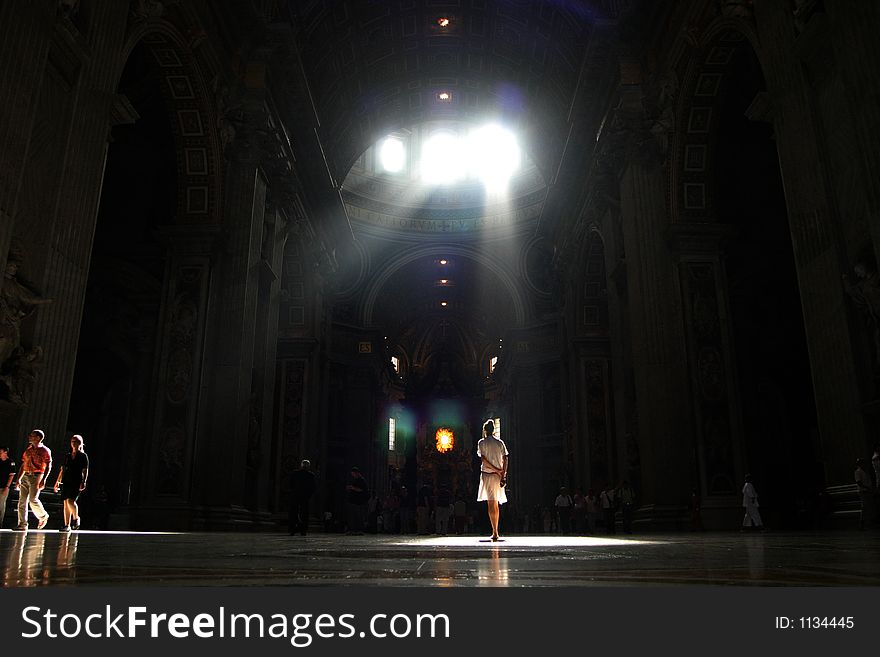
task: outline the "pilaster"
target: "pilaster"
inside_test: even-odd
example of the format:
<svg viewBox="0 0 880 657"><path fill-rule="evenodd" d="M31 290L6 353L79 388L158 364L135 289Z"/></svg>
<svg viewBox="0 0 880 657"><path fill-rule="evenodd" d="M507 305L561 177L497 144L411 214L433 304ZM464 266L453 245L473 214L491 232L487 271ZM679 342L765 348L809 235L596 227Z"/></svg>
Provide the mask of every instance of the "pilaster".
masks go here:
<svg viewBox="0 0 880 657"><path fill-rule="evenodd" d="M43 24L49 26L48 63L38 82L25 82L25 88L34 83L39 89L39 101L31 113L21 108L20 116L33 116L32 132L15 205L15 233L28 253L26 273L54 303L41 308L26 338L43 349L44 358L33 400L22 416L22 424L45 426L48 446L56 448L64 444L67 418L87 279L105 161L110 112L127 16L127 6L112 3L98 4L90 15L90 36L88 40L68 18L42 16ZM12 60L29 61L20 52Z"/></svg>
<svg viewBox="0 0 880 657"><path fill-rule="evenodd" d="M639 499L652 502L655 514L665 507L676 509L687 501L695 474L693 423L687 370L681 299L676 267L666 244L665 229L669 222L666 210L666 176L660 164L635 157L625 168L621 183L621 217L627 256L627 284L631 315L632 351L639 425L638 445L642 467L642 490Z"/></svg>
<svg viewBox="0 0 880 657"><path fill-rule="evenodd" d="M690 382L696 459L695 477L692 486L698 490L704 505L704 521L709 525L727 526L731 517L710 518L712 514L727 516L740 509L740 500L737 495L743 475L743 443L741 409L730 325L727 295L727 286L722 254L724 240L733 234L732 228L724 224L708 223L682 223L671 226L668 235L670 245L676 257L686 338L687 365Z"/></svg>
<svg viewBox="0 0 880 657"><path fill-rule="evenodd" d="M846 309L847 298L841 279L843 260L840 225L829 183L829 163L821 148L822 136L815 119L815 106L795 44L795 32L790 10L782 3L757 3L755 13L761 41L774 44L764 52L765 75L774 100L774 124L804 315L805 330L810 357L822 452L827 483L851 482L854 459L868 453L870 442L861 408L862 396Z"/></svg>
<svg viewBox="0 0 880 657"><path fill-rule="evenodd" d="M205 227L187 227L175 226L164 229L163 234L169 244L159 325L159 339L155 360L156 404L153 417L153 437L145 465L145 473L140 512L141 521L146 524L160 524L166 520L167 508L191 508L199 502L200 483L197 474L208 466L200 458L200 408L204 405L203 366L216 229ZM175 514L173 519L181 529L189 528L187 514Z"/></svg>

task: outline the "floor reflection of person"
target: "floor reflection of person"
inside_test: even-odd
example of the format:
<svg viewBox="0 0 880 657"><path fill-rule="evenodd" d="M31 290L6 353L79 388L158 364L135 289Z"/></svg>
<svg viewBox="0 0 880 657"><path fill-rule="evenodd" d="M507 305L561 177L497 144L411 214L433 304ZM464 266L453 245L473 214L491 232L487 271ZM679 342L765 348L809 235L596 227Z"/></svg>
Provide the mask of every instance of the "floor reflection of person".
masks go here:
<svg viewBox="0 0 880 657"><path fill-rule="evenodd" d="M61 537L56 562L56 570L53 583L60 583L66 580L68 583L76 583L76 555L79 537L75 534Z"/></svg>
<svg viewBox="0 0 880 657"><path fill-rule="evenodd" d="M61 488L63 503L64 526L58 531L64 532L79 529L80 525L79 508L77 502L79 495L85 490L88 477L89 460L84 450L84 442L81 435L73 435L70 441L71 448L66 457L65 463L59 471L54 487L56 494Z"/></svg>
<svg viewBox="0 0 880 657"><path fill-rule="evenodd" d="M51 571L45 561L45 551L46 534L42 532L30 537L24 534L15 534L13 544L9 546L6 567L3 576L3 584L7 587L32 587L51 583Z"/></svg>
<svg viewBox="0 0 880 657"><path fill-rule="evenodd" d="M477 444L477 455L481 460L480 481L477 501L487 501L489 518L492 529L492 541L499 541L499 525L500 505L507 502L505 490L509 459L509 453L503 441L494 437L495 426L493 420L488 420L483 427L483 436Z"/></svg>

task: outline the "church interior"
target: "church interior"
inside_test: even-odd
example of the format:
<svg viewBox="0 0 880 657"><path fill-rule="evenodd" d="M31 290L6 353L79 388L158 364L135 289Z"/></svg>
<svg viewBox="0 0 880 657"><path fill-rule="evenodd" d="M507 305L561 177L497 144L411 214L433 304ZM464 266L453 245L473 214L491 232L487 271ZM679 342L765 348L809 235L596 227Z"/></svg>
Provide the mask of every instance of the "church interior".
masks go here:
<svg viewBox="0 0 880 657"><path fill-rule="evenodd" d="M511 454L501 532L520 536L522 561L539 548L525 539L546 529L535 519L560 493L632 486L634 535L691 541L696 506L705 531L740 531L745 477L750 474L771 532L857 536L874 555L871 533L847 534L875 524L877 475L865 465L874 492L862 495L854 480L857 458L869 463L880 438L880 14L877 3L828 0L37 0L0 3L0 325L0 441L18 461L31 428L41 428L59 467L71 435L82 434L91 464L82 514L102 536L87 581L102 581L101 557L114 551L113 531L148 537L235 533L236 545L253 544L254 532L275 533L263 549L284 553L292 473L308 458L317 483L310 507L316 535L305 560L342 549L324 535L344 531L348 472L357 466L377 500L426 488L465 500L480 532L486 511L476 504L481 426L490 418ZM8 585L32 584L52 535L1 533ZM848 584L880 583L880 570L853 558ZM489 572L477 558L462 577L498 583L498 555ZM364 550L399 550L390 537L350 538ZM749 544L736 575L711 581L747 580L758 547ZM61 506L47 486L43 498L58 530ZM827 575L783 578L782 583L830 583ZM16 526L15 493L10 493L4 528ZM562 561L545 582L572 577ZM821 564L828 552L814 544L809 558ZM83 559L86 532L73 538Z"/></svg>

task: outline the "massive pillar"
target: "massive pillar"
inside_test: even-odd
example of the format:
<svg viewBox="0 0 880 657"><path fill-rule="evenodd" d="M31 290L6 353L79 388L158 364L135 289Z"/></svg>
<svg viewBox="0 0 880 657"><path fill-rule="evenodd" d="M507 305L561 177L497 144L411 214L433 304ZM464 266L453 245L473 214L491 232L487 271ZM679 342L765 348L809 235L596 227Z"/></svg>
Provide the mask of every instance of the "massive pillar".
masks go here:
<svg viewBox="0 0 880 657"><path fill-rule="evenodd" d="M829 187L830 164L822 145L822 134L815 122L815 104L808 87L802 62L798 58L790 9L782 3L757 3L755 11L761 41L775 45L763 52L766 79L774 102L774 125L803 308L806 337L809 351L826 479L830 482L851 482L854 459L868 450L869 440L861 407L862 396L846 309L847 299L840 277L843 263L840 224Z"/></svg>
<svg viewBox="0 0 880 657"><path fill-rule="evenodd" d="M4 100L0 107L0 215L0 264L4 270L13 230L17 196L20 188L39 98L40 87L53 30L52 14L55 3L44 0L30 3L3 3L0 7L0 60L5 63L0 74L0 95Z"/></svg>
<svg viewBox="0 0 880 657"><path fill-rule="evenodd" d="M13 233L27 257L20 272L55 301L40 308L29 325L23 326L22 341L42 348L43 358L38 381L28 407L22 413L21 426L44 426L50 448L63 445L81 318L104 165L118 59L125 31L127 7L124 3L99 3L88 14L90 42L84 38L78 16L51 18L55 3L40 3L36 6L53 4L50 13L12 3L0 12L13 15L9 27L26 43L11 60L19 63L4 70L5 75L26 73L28 78L14 82L18 90L12 96L19 104L11 108L19 118L12 124L0 123L17 131L8 154L3 146L3 160L11 153L13 166L21 172L9 178L15 212ZM9 237L8 221L0 231L0 244Z"/></svg>
<svg viewBox="0 0 880 657"><path fill-rule="evenodd" d="M641 505L646 515L659 524L680 516L694 482L694 442L690 390L686 366L685 338L681 318L681 298L676 267L666 243L666 229L669 223L666 207L666 177L660 163L635 157L625 168L621 183L621 218L626 249L628 294L632 334L632 351L639 424L638 448L642 465L642 490L639 498L649 503Z"/></svg>

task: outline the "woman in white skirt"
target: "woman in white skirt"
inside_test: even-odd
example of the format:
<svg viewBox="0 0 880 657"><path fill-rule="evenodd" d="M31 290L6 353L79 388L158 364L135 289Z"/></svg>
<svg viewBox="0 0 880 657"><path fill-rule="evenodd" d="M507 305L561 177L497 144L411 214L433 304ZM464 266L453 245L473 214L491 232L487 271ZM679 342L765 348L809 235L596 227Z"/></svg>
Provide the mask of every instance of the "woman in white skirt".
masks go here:
<svg viewBox="0 0 880 657"><path fill-rule="evenodd" d="M503 441L494 437L495 426L493 420L488 420L483 426L483 437L477 444L477 454L481 461L481 470L478 494L478 501L487 501L489 518L492 528L492 541L499 541L499 505L507 501L505 490L508 465L508 451Z"/></svg>

